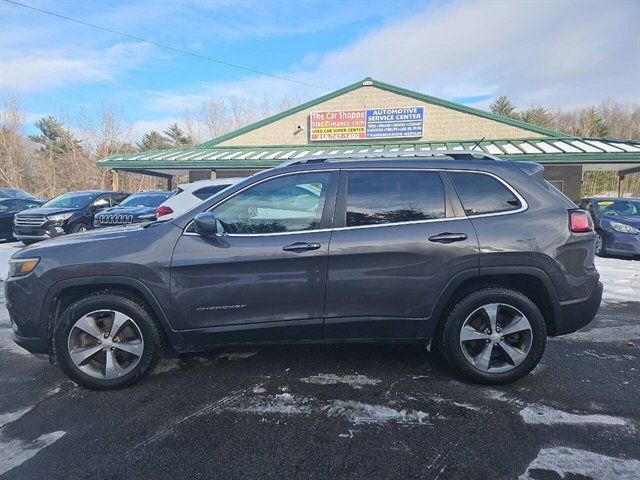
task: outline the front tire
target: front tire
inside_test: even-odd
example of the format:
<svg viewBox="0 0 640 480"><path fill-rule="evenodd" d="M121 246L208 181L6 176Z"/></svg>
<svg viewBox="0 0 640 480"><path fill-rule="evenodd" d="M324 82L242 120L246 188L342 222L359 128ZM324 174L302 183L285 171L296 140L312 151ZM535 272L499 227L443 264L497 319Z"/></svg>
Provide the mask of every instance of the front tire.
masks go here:
<svg viewBox="0 0 640 480"><path fill-rule="evenodd" d="M77 233L86 231L90 229L89 225L84 222L79 222L73 226L70 231L70 233Z"/></svg>
<svg viewBox="0 0 640 480"><path fill-rule="evenodd" d="M501 287L489 287L474 292L463 298L456 304L446 320L442 332L442 351L449 364L464 377L477 383L490 384L501 384L513 382L527 375L539 362L545 350L547 338L547 332L544 318L538 307L527 297L520 292Z"/></svg>
<svg viewBox="0 0 640 480"><path fill-rule="evenodd" d="M56 357L66 375L76 383L89 389L104 390L123 388L139 381L153 369L161 356L162 346L162 337L159 327L145 307L134 297L125 293L105 291L88 295L72 304L65 310L54 328L53 340Z"/></svg>
<svg viewBox="0 0 640 480"><path fill-rule="evenodd" d="M599 232L596 232L595 254L598 256L602 257L606 257L606 248L604 244L604 240L602 236Z"/></svg>

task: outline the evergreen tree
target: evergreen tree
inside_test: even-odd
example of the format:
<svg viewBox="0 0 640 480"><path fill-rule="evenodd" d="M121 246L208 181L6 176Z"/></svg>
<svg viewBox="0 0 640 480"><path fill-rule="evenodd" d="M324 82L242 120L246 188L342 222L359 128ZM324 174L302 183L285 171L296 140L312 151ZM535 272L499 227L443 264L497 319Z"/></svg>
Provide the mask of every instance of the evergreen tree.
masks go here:
<svg viewBox="0 0 640 480"><path fill-rule="evenodd" d="M166 137L167 137L175 147L180 147L193 146L195 143L194 139L189 135L185 135L181 128L179 127L177 123L173 123L168 129L163 132Z"/></svg>
<svg viewBox="0 0 640 480"><path fill-rule="evenodd" d="M551 116L547 110L543 107L532 107L521 112L519 116L521 120L527 123L543 127L548 127L551 122Z"/></svg>
<svg viewBox="0 0 640 480"><path fill-rule="evenodd" d="M161 134L154 130L144 135L141 141L137 143L138 150L142 151L157 150L167 149L172 147L171 142Z"/></svg>
<svg viewBox="0 0 640 480"><path fill-rule="evenodd" d="M52 116L46 116L36 121L35 125L41 133L37 135L30 135L29 137L32 141L41 145L41 151L47 151L54 155L64 155L81 149L80 142L71 131L61 124L59 120Z"/></svg>
<svg viewBox="0 0 640 480"><path fill-rule="evenodd" d="M581 113L579 125L579 135L583 136L602 137L606 135L608 130L607 126L600 115L598 111L595 107L589 107Z"/></svg>
<svg viewBox="0 0 640 480"><path fill-rule="evenodd" d="M519 116L515 111L515 107L513 103L505 96L499 96L490 106L491 112L495 114L511 118L516 118Z"/></svg>

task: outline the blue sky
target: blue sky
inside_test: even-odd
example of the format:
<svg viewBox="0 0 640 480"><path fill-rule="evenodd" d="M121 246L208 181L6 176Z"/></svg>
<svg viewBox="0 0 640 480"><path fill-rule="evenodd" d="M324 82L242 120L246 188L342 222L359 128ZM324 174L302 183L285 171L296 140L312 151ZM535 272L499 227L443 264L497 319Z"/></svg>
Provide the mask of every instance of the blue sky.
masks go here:
<svg viewBox="0 0 640 480"><path fill-rule="evenodd" d="M174 0L120 1L22 0L26 4L211 57L334 89L368 76L437 96L486 108L493 97L506 93L521 107L537 105L568 108L589 105L610 97L628 103L640 103L640 1L632 0L600 2L548 1L382 1L280 1ZM277 80L184 55L35 12L0 0L1 16L0 51L0 84L2 95L18 96L31 121L47 113L93 111L104 105L116 106L133 125L134 135L181 118L185 108L209 99L240 95L260 101L265 94L277 99L290 94L304 100L324 94L323 90Z"/></svg>

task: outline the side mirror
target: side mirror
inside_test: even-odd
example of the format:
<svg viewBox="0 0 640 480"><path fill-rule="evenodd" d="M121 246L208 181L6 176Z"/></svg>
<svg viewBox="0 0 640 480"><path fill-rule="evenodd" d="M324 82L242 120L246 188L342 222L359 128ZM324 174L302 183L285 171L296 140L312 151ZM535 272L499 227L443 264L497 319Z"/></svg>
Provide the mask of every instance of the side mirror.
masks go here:
<svg viewBox="0 0 640 480"><path fill-rule="evenodd" d="M196 215L193 220L195 232L199 235L205 237L210 237L214 236L217 232L217 221L214 214L211 212L203 212Z"/></svg>

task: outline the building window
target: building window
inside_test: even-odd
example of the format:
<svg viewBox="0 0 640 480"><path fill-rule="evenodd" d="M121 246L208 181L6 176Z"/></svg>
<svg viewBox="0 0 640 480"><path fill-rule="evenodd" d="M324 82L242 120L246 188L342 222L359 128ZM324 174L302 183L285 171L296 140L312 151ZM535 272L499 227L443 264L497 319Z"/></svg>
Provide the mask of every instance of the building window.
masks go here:
<svg viewBox="0 0 640 480"><path fill-rule="evenodd" d="M556 188L561 192L564 192L564 181L562 180L550 180L549 183Z"/></svg>

